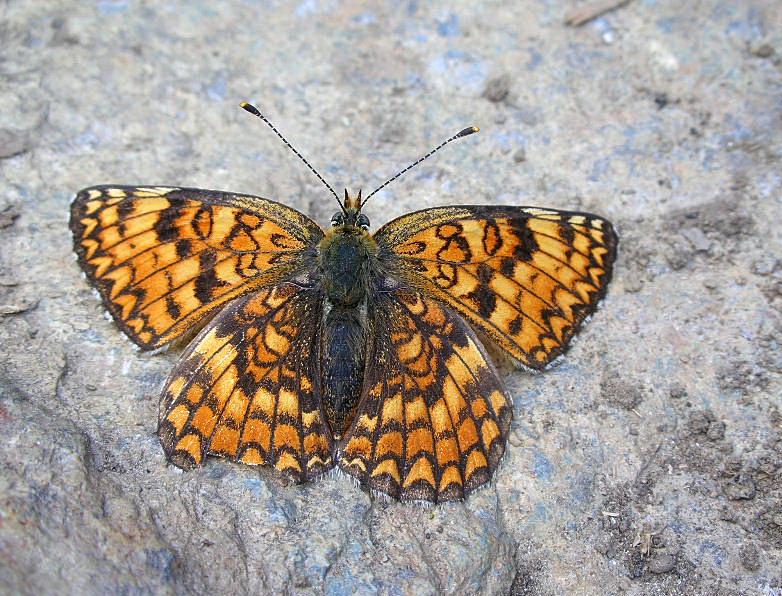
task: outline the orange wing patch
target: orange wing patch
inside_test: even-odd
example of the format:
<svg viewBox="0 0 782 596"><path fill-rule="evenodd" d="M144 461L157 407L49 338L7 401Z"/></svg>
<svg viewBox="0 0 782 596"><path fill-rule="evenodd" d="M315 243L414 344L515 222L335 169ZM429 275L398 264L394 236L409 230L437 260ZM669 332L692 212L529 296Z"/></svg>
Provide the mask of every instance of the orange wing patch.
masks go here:
<svg viewBox="0 0 782 596"><path fill-rule="evenodd" d="M478 206L430 209L404 216L383 227L375 236L387 263L409 282L447 302L485 332L512 356L528 367L540 370L562 353L587 316L593 312L606 291L616 254L617 238L610 223L594 215L535 208L489 207Z"/></svg>
<svg viewBox="0 0 782 596"><path fill-rule="evenodd" d="M245 463L270 465L299 482L303 482L333 467L331 435L324 421L318 395L318 333L323 301L322 294L316 290L302 290L291 284L263 290L240 299L216 317L193 342L169 376L163 397L166 406L159 424L160 440L170 461L185 470L201 464L206 454L222 456Z"/></svg>
<svg viewBox="0 0 782 596"><path fill-rule="evenodd" d="M406 290L398 290L392 293L377 293L368 309L373 319L370 327L380 332L370 339L362 399L356 418L342 445L339 463L344 470L360 479L363 484L401 500L449 501L461 499L473 490L489 481L502 456L512 415L510 405L498 377L477 338L459 316L424 295Z"/></svg>
<svg viewBox="0 0 782 596"><path fill-rule="evenodd" d="M108 310L126 334L143 349L151 349L161 346L180 336L225 302L279 279L299 263L307 250L313 250L323 233L316 224L295 210L265 199L207 190L157 187L113 187L102 186L80 190L71 208L71 227L80 264L92 284L98 289Z"/></svg>

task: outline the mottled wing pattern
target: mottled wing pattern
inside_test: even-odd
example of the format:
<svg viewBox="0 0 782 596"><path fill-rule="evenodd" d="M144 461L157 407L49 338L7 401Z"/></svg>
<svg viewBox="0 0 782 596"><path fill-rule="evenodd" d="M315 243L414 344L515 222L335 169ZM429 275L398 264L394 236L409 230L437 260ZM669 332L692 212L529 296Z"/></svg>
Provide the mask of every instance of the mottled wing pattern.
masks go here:
<svg viewBox="0 0 782 596"><path fill-rule="evenodd" d="M369 307L371 331L362 397L355 419L341 446L339 460L341 468L358 478L364 485L402 500L450 501L460 499L490 479L502 456L512 415L510 405L496 373L478 340L461 317L440 303L415 291L400 289L392 292L375 293Z"/></svg>
<svg viewBox="0 0 782 596"><path fill-rule="evenodd" d="M606 291L616 254L617 237L609 221L591 214L527 207L468 206L429 209L406 215L387 224L374 235L380 250L379 256L386 266L415 287L428 292L451 305L523 365L540 370L562 353L587 316L591 314Z"/></svg>
<svg viewBox="0 0 782 596"><path fill-rule="evenodd" d="M72 204L70 224L80 265L90 281L99 291L106 307L125 333L143 349L157 348L180 336L228 300L275 281L303 260L306 251L313 250L323 233L318 226L299 212L278 203L257 197L200 189L154 187L97 186L80 191Z"/></svg>
<svg viewBox="0 0 782 596"><path fill-rule="evenodd" d="M205 454L222 456L249 464L271 465L297 482L303 482L331 468L333 464L331 438L319 402L318 340L321 326L323 295L319 289L302 289L292 284L282 284L240 298L218 315L191 344L169 377L163 394L164 406L159 427L161 442L170 461L186 469L202 463Z"/></svg>

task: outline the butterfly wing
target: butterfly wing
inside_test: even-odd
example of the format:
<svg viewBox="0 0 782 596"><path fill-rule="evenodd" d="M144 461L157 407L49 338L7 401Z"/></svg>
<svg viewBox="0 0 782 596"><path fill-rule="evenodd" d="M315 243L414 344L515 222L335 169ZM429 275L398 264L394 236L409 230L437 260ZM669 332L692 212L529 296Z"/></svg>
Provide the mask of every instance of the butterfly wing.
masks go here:
<svg viewBox="0 0 782 596"><path fill-rule="evenodd" d="M283 284L250 294L237 300L216 316L190 345L170 375L163 393L163 410L159 426L159 436L169 461L185 469L201 464L206 454L222 456L248 464L271 465L300 483L333 467L331 437L320 406L318 350L324 296L318 288L304 289L294 284Z"/></svg>
<svg viewBox="0 0 782 596"><path fill-rule="evenodd" d="M430 293L453 307L523 365L539 371L561 354L586 318L594 312L610 281L618 240L611 224L606 220L591 214L525 207L466 206L427 209L398 218L380 229L375 235L379 248L379 256L385 267L414 287Z"/></svg>
<svg viewBox="0 0 782 596"><path fill-rule="evenodd" d="M502 456L512 415L510 405L497 375L479 341L462 318L445 306L421 293L405 289L373 293L368 310L370 327L367 363L361 400L355 419L341 446L339 460L340 467L367 486L402 500L448 501L460 499L489 480Z"/></svg>
<svg viewBox="0 0 782 596"><path fill-rule="evenodd" d="M262 198L210 190L179 188L98 186L79 191L72 205L70 224L80 265L101 296L106 307L124 332L143 349L155 349L179 337L227 301L280 279L291 272L315 246L323 234L316 224L294 209Z"/></svg>

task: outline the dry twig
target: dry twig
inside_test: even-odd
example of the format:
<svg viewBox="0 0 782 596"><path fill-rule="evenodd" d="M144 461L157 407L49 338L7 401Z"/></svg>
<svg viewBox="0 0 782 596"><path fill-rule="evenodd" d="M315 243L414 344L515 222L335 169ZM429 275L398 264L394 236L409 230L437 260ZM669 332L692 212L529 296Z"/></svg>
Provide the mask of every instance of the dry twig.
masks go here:
<svg viewBox="0 0 782 596"><path fill-rule="evenodd" d="M631 0L594 0L596 1L569 10L565 16L565 24L574 27L580 26L600 16L605 13L616 9L628 4Z"/></svg>

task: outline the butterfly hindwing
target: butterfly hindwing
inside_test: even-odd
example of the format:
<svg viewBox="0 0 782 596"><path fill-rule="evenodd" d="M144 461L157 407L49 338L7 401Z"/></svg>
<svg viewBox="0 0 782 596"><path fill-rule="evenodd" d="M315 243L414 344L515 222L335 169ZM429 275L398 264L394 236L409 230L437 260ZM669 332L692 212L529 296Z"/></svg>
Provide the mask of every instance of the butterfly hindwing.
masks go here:
<svg viewBox="0 0 782 596"><path fill-rule="evenodd" d="M596 308L610 280L617 247L617 237L610 223L595 215L529 207L460 206L428 209L403 216L387 224L375 234L380 258L387 267L410 284L448 303L523 365L539 371L562 353L583 322Z"/></svg>
<svg viewBox="0 0 782 596"><path fill-rule="evenodd" d="M355 419L341 446L339 463L342 469L355 476L366 486L402 500L448 501L461 499L474 489L488 482L503 454L511 417L511 407L496 373L480 343L466 323L453 311L421 293L405 289L372 294L368 308L370 333L362 397Z"/></svg>
<svg viewBox="0 0 782 596"><path fill-rule="evenodd" d="M79 191L72 205L70 224L80 265L99 292L108 310L125 333L143 349L157 348L181 336L226 302L259 287L273 283L301 263L308 250L313 251L323 232L316 224L295 210L275 202L257 197L202 189L154 187L98 186Z"/></svg>
<svg viewBox="0 0 782 596"><path fill-rule="evenodd" d="M170 375L163 393L163 408L159 428L160 439L169 460L180 467L189 468L202 463L206 454L222 456L245 463L271 465L300 483L332 468L332 440L320 406L318 348L323 298L320 289L304 289L292 284L283 284L250 294L237 300L218 315L190 345Z"/></svg>

